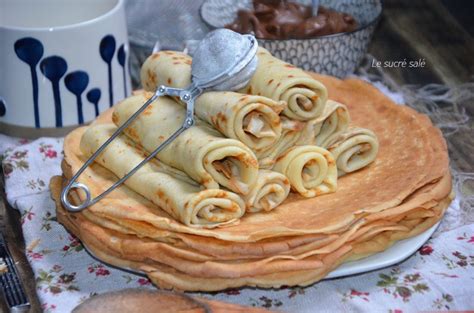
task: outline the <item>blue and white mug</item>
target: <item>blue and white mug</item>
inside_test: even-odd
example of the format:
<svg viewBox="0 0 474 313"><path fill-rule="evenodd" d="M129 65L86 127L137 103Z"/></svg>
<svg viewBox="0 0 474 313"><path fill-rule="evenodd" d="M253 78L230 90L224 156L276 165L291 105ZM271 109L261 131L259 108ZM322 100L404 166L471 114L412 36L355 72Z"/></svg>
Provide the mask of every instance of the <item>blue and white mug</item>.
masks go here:
<svg viewBox="0 0 474 313"><path fill-rule="evenodd" d="M0 133L21 137L58 136L63 135L75 127L93 120L97 115L125 97L131 92L128 64L129 48L123 0L5 0L0 2Z"/></svg>

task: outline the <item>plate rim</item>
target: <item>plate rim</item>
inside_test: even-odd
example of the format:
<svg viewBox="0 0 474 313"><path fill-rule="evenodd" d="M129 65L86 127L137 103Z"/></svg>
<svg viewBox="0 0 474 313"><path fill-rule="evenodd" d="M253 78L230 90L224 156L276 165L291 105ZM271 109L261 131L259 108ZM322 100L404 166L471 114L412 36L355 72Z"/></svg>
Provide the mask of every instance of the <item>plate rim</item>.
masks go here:
<svg viewBox="0 0 474 313"><path fill-rule="evenodd" d="M438 222L423 232L415 236L395 242L392 246L385 250L359 260L351 261L342 264L328 274L323 280L343 277L365 273L388 267L401 262L407 259L419 250L431 237L434 232L435 232L441 221Z"/></svg>

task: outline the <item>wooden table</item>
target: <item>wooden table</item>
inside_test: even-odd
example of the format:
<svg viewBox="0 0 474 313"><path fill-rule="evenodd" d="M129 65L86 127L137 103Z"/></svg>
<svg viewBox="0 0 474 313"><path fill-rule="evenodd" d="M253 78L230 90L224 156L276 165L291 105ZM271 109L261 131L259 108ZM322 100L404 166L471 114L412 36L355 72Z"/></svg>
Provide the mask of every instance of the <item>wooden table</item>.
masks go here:
<svg viewBox="0 0 474 313"><path fill-rule="evenodd" d="M439 83L453 86L474 79L474 23L472 19L474 12L474 2L467 0L393 0L384 2L384 14L368 51L381 60L409 60L426 59L427 67L414 69L385 69L399 84L418 84Z"/></svg>
<svg viewBox="0 0 474 313"><path fill-rule="evenodd" d="M453 86L470 81L474 81L474 24L471 19L474 14L474 1L468 0L390 0L384 2L384 13L369 49L370 53L381 61L413 60L426 59L426 67L413 69L401 68L386 68L385 70L394 80L398 84L412 84L425 85L431 83L439 83ZM24 242L22 237L19 212L7 206L2 192L0 204L0 219L4 219L7 224L6 237L10 245L10 249L16 261L32 306L31 312L40 312L41 308L35 291L36 287L32 271L24 254ZM462 105L471 118L469 127L449 138L450 157L453 168L461 171L474 172L474 140L473 131L474 103ZM468 193L474 193L473 189L468 189Z"/></svg>
<svg viewBox="0 0 474 313"><path fill-rule="evenodd" d="M426 60L426 66L422 68L383 68L399 85L411 84L422 85L435 83L453 86L468 82L474 83L474 1L464 0L390 0L384 2L384 11L383 16L374 35L369 51L375 58L381 61L414 60L422 59ZM470 118L469 127L450 137L448 141L451 162L451 166L459 171L474 172L474 120L474 102L461 104L460 109L465 109ZM474 185L467 191L474 194Z"/></svg>

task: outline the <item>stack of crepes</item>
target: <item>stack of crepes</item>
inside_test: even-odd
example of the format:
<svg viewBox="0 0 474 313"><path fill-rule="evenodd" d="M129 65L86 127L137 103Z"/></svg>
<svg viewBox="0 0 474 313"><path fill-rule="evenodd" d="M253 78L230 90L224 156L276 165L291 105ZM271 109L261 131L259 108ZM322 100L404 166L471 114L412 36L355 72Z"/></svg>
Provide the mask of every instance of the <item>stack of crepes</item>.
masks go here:
<svg viewBox="0 0 474 313"><path fill-rule="evenodd" d="M52 195L56 201L59 221L78 237L95 256L110 264L143 272L159 287L195 291L213 291L242 286L274 287L312 284L343 262L361 258L385 249L398 240L419 234L439 221L453 196L446 144L440 132L427 117L409 108L395 104L367 83L354 79L344 81L329 77L308 74L271 56L266 50L258 51L259 65L249 85L239 92L206 92L197 99L195 109L198 122L173 142L111 194L81 213L69 213L63 209L58 199L61 189L93 152L152 95L144 91L124 100L98 118L92 125L75 130L65 138L63 176L51 180ZM97 196L130 170L181 125L184 118L184 107L176 99L160 98L141 114L99 157L79 178ZM165 51L151 55L142 67L142 82L145 90L153 90L160 84L184 88L190 83L191 57L178 52ZM71 195L71 201L77 203L85 198L78 190Z"/></svg>

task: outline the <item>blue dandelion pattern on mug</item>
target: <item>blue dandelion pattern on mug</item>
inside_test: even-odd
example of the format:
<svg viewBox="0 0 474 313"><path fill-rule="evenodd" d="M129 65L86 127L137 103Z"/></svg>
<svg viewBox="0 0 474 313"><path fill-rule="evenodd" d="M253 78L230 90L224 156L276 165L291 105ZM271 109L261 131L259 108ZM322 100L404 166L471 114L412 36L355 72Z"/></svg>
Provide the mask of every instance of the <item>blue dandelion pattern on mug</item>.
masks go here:
<svg viewBox="0 0 474 313"><path fill-rule="evenodd" d="M101 90L98 88L94 88L90 90L89 90L86 96L89 102L94 105L95 114L96 118L99 114L99 101L101 97Z"/></svg>
<svg viewBox="0 0 474 313"><path fill-rule="evenodd" d="M65 80L65 84L67 89L76 96L78 121L78 124L83 124L84 122L83 110L82 99L82 94L86 89L89 82L89 77L87 73L83 71L75 71L66 75Z"/></svg>
<svg viewBox="0 0 474 313"><path fill-rule="evenodd" d="M49 56L42 60L40 64L40 69L44 76L51 82L53 93L54 100L55 114L56 127L63 127L62 112L61 99L60 92L59 83L65 74L67 70L67 62L62 57L58 56Z"/></svg>
<svg viewBox="0 0 474 313"><path fill-rule="evenodd" d="M91 78L87 72L79 69L68 73L68 62L62 57L58 55L51 55L43 58L45 49L41 41L32 37L24 37L15 41L13 48L17 57L29 66L32 86L32 99L34 110L34 119L36 128L41 128L38 77L37 67L39 67L41 73L51 84L52 92L54 100L55 123L56 127L63 127L63 109L60 88L62 80L66 88L76 98L77 120L79 125L85 122L83 103L83 96L87 89ZM114 103L112 67L112 62L116 54L118 64L122 69L124 97L128 95L127 84L127 53L126 44L121 44L117 51L116 46L116 41L113 35L107 34L101 40L98 48L99 56L107 65L107 71L105 74L108 84L109 106L112 107ZM100 101L102 93L100 89L96 87L87 91L86 98L94 106L94 115L97 117L100 113ZM0 116L6 115L6 104L4 100L0 98Z"/></svg>
<svg viewBox="0 0 474 313"><path fill-rule="evenodd" d="M126 98L128 93L127 90L126 70L126 55L125 44L122 44L119 49L117 55L118 62L122 68L123 81L124 97L125 98Z"/></svg>
<svg viewBox="0 0 474 313"><path fill-rule="evenodd" d="M4 116L6 113L6 106L5 102L3 98L0 98L0 117Z"/></svg>
<svg viewBox="0 0 474 313"><path fill-rule="evenodd" d="M30 37L26 37L16 41L14 44L15 53L19 59L28 64L30 68L32 85L33 95L34 115L35 123L35 127L39 128L40 126L39 105L38 100L38 81L36 68L43 55L44 51L44 47L40 41L34 38Z"/></svg>
<svg viewBox="0 0 474 313"><path fill-rule="evenodd" d="M112 60L115 53L116 47L116 42L114 36L110 35L107 35L101 40L99 48L100 54L103 61L107 63L108 71L109 102L109 106L112 107L114 103L113 97L112 66Z"/></svg>

